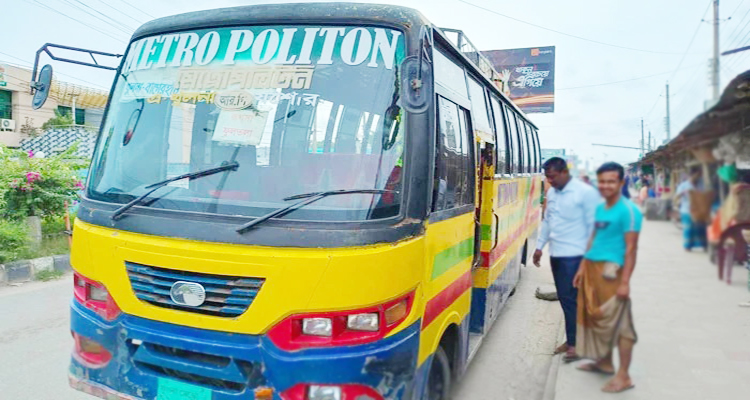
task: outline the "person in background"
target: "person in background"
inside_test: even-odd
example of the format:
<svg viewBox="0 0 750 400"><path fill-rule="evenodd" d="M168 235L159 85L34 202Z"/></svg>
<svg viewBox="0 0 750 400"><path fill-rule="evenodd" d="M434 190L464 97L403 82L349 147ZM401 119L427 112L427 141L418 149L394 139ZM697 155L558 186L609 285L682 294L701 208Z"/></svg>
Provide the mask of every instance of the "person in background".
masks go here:
<svg viewBox="0 0 750 400"><path fill-rule="evenodd" d="M646 199L650 196L648 196L649 190L649 184L647 180L643 179L642 183L637 200L642 207L645 206Z"/></svg>
<svg viewBox="0 0 750 400"><path fill-rule="evenodd" d="M581 181L587 184L592 185L591 181L588 175L584 175L581 177Z"/></svg>
<svg viewBox="0 0 750 400"><path fill-rule="evenodd" d="M696 247L700 247L706 250L707 246L706 227L704 223L694 221L691 215L690 192L696 190L702 190L701 171L699 167L695 167L691 169L690 174L683 182L679 184L676 190L675 196L680 202L679 208L683 229L684 247L686 251L690 251Z"/></svg>
<svg viewBox="0 0 750 400"><path fill-rule="evenodd" d="M576 340L576 300L578 295L573 285L573 278L585 252L588 239L593 231L594 215L596 207L602 200L595 188L571 177L565 160L556 156L546 161L543 166L546 179L549 188L546 195L546 206L539 239L533 257L533 263L539 268L544 246L549 242L549 248L552 271L558 297L564 314L567 341L556 348L555 354L565 353L564 360L570 362L579 359L575 352Z"/></svg>
<svg viewBox="0 0 750 400"><path fill-rule="evenodd" d="M631 197L630 193L631 177L629 174L626 174L622 188L622 194L625 198L630 199Z"/></svg>
<svg viewBox="0 0 750 400"><path fill-rule="evenodd" d="M602 388L603 392L618 393L635 387L628 373L637 337L633 323L630 296L630 282L635 266L638 240L643 216L637 206L622 195L624 168L619 164L611 162L602 165L597 171L598 188L605 201L597 207L595 215L595 230L591 237L587 251L573 282L578 291L577 355L595 361L581 365L577 368L583 371L615 375ZM612 358L614 346L618 347L620 364L616 374Z"/></svg>

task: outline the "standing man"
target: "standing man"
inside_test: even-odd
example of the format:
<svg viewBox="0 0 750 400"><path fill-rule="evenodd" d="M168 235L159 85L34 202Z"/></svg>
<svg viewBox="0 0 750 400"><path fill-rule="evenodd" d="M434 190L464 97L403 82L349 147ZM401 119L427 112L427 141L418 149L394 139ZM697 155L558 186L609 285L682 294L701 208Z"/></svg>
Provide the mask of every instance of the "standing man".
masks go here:
<svg viewBox="0 0 750 400"><path fill-rule="evenodd" d="M564 314L566 331L566 342L555 349L555 354L565 353L564 360L570 362L579 359L576 353L576 311L577 291L573 286L573 280L586 250L587 243L593 231L595 209L602 199L592 186L571 177L565 160L557 156L546 161L543 166L546 179L551 187L547 192L546 207L536 251L533 256L533 263L539 268L543 248L548 242L553 276L559 300Z"/></svg>
<svg viewBox="0 0 750 400"><path fill-rule="evenodd" d="M676 196L680 201L680 210L681 220L683 227L684 249L689 252L695 247L700 247L707 250L706 223L699 221L694 221L691 215L691 208L690 193L695 190L702 190L701 177L702 175L700 167L693 167L688 178L678 185L676 192Z"/></svg>
<svg viewBox="0 0 750 400"><path fill-rule="evenodd" d="M604 392L617 393L634 387L629 372L633 348L637 338L632 319L630 296L630 281L635 265L638 239L642 221L642 215L637 206L622 196L624 170L621 165L611 162L602 165L597 171L599 191L606 201L596 208L595 231L592 236L589 248L574 280L574 285L578 290L578 326L577 351L580 356L595 361L579 366L579 370L615 375L603 388ZM615 374L612 358L613 349L616 344L619 350L620 367Z"/></svg>

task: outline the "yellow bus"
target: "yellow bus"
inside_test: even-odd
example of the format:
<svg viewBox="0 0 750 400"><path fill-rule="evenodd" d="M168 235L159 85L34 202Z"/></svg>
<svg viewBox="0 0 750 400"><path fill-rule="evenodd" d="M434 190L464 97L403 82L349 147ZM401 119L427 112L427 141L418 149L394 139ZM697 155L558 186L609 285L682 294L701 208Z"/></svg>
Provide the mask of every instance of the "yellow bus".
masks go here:
<svg viewBox="0 0 750 400"><path fill-rule="evenodd" d="M447 399L452 381L459 378L517 283L528 251L534 248L540 216L540 154L536 126L493 84L476 51L462 51L416 10L396 6L328 3L243 6L190 13L150 21L135 31L115 78L74 229L71 263L75 271L71 323L75 344L69 372L72 387L106 399L275 399L300 400Z"/></svg>

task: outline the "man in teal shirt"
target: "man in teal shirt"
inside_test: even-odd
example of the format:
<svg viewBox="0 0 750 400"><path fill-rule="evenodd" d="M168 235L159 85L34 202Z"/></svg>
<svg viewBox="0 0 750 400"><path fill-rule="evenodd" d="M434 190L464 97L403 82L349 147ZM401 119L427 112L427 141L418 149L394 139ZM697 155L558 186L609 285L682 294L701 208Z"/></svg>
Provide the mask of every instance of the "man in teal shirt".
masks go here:
<svg viewBox="0 0 750 400"><path fill-rule="evenodd" d="M632 357L632 351L637 338L633 324L630 297L630 281L635 265L638 239L642 221L642 214L636 205L622 195L622 187L624 183L624 168L616 163L606 163L597 170L599 191L606 201L596 208L594 230L586 253L573 282L578 289L577 336L576 353L595 362L578 366L580 370L615 375L601 390L612 393L620 392L634 387L628 371ZM620 367L616 374L612 360L612 351L615 346L619 347Z"/></svg>

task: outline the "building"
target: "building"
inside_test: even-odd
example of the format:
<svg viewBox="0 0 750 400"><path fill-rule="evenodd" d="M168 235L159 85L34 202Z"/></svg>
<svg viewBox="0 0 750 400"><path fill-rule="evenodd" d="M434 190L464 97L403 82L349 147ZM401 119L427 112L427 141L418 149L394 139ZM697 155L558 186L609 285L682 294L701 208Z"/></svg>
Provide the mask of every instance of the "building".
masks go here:
<svg viewBox="0 0 750 400"><path fill-rule="evenodd" d="M7 64L0 64L0 145L5 145L11 147L20 147L22 140L34 135L43 133L39 128L47 121L55 116L55 110L65 114L70 114L75 107L75 124L98 128L101 122L104 108L109 94L105 91L68 83L53 79L48 100L41 109L33 110L31 106L32 98L30 91L31 70Z"/></svg>

